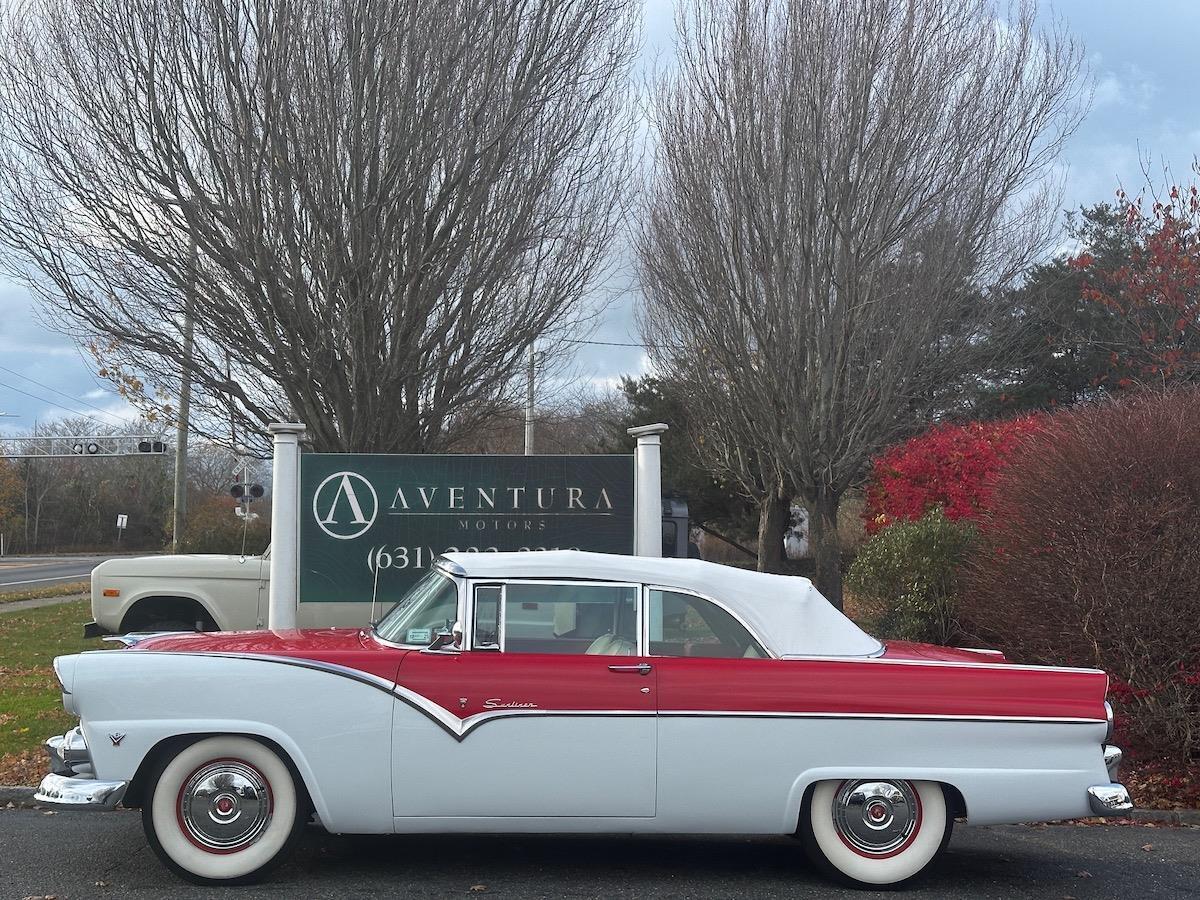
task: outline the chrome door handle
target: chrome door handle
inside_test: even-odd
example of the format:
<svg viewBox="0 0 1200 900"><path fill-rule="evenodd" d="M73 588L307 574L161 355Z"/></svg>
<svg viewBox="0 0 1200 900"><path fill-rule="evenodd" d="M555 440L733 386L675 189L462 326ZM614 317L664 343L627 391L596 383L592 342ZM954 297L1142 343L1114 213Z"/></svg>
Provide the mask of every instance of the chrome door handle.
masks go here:
<svg viewBox="0 0 1200 900"><path fill-rule="evenodd" d="M608 666L609 670L614 672L647 675L652 671L652 665L648 663L641 663L634 665L612 665Z"/></svg>

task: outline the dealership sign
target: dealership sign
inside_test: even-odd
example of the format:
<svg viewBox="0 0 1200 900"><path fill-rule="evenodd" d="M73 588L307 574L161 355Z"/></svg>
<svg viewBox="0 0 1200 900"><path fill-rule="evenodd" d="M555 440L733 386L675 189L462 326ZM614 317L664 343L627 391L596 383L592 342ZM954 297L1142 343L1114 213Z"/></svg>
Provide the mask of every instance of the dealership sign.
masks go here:
<svg viewBox="0 0 1200 900"><path fill-rule="evenodd" d="M304 602L364 602L376 595L381 603L394 602L443 553L573 549L632 554L634 546L634 457L625 455L577 456L412 455L304 454L300 459L299 601Z"/></svg>

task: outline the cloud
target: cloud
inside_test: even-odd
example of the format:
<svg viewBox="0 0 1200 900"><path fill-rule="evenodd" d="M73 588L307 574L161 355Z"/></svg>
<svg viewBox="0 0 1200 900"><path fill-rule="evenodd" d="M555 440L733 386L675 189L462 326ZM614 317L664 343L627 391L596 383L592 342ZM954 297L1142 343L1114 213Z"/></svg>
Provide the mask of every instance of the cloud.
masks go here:
<svg viewBox="0 0 1200 900"><path fill-rule="evenodd" d="M1093 109L1115 106L1140 110L1148 110L1158 92L1158 85L1154 77L1134 63L1125 63L1117 70L1098 70L1093 100Z"/></svg>

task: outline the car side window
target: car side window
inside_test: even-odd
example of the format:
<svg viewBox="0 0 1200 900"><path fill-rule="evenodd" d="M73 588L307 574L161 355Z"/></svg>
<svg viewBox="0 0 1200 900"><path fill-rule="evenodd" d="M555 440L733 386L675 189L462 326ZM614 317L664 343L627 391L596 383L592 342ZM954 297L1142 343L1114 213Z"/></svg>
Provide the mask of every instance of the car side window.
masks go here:
<svg viewBox="0 0 1200 900"><path fill-rule="evenodd" d="M744 627L729 613L710 601L688 594L651 588L649 592L648 618L649 638L648 650L650 655L682 657L737 658L762 658L768 656L763 648Z"/></svg>
<svg viewBox="0 0 1200 900"><path fill-rule="evenodd" d="M503 648L506 653L542 653L628 656L637 655L637 588L632 586L564 583L510 583L505 586L503 620Z"/></svg>
<svg viewBox="0 0 1200 900"><path fill-rule="evenodd" d="M482 585L475 588L474 625L473 648L477 650L499 650L499 617L502 588L498 585Z"/></svg>

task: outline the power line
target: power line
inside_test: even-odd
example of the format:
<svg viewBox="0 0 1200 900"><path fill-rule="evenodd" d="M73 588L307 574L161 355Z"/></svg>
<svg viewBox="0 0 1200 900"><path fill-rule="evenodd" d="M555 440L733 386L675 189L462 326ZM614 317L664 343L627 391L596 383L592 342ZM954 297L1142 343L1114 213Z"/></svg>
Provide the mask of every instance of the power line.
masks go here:
<svg viewBox="0 0 1200 900"><path fill-rule="evenodd" d="M43 403L46 403L55 408L67 411L88 420L101 427L110 429L114 427L113 423L102 421L78 410L55 402L44 397L34 394L12 385L4 382L0 382L0 386L12 390L25 396Z"/></svg>
<svg viewBox="0 0 1200 900"><path fill-rule="evenodd" d="M565 342L589 345L622 347L643 348L650 346L644 343L622 342L612 342L564 338L563 341Z"/></svg>
<svg viewBox="0 0 1200 900"><path fill-rule="evenodd" d="M107 416L116 420L121 424L125 423L114 414L89 402L82 398L76 398L51 386L41 382L29 376L6 367L0 365L0 371L7 372L42 388L50 391L73 402L78 402Z"/></svg>

